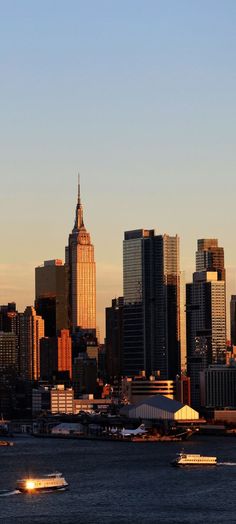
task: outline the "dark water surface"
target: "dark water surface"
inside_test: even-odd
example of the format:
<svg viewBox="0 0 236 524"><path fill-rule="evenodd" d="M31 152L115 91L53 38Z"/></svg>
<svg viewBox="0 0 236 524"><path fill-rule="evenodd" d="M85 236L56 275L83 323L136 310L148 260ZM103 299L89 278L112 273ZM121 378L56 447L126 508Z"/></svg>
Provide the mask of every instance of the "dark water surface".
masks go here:
<svg viewBox="0 0 236 524"><path fill-rule="evenodd" d="M199 437L183 444L187 452L217 455L218 459L225 464L210 468L185 469L170 467L170 461L182 447L181 443L125 443L38 439L31 437L15 438L15 447L0 447L0 522L6 524L76 524L125 523L130 524L161 523L236 523L236 438ZM29 474L44 474L56 471L61 471L70 485L69 491L30 495L14 493L16 480Z"/></svg>

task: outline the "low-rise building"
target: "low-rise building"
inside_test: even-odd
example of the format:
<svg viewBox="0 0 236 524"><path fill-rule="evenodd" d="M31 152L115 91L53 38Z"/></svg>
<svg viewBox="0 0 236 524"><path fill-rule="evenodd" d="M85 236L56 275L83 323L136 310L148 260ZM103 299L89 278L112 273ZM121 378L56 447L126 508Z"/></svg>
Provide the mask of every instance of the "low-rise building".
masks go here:
<svg viewBox="0 0 236 524"><path fill-rule="evenodd" d="M204 408L212 409L218 409L231 407L232 408L236 408L236 365L232 362L229 366L219 365L210 366L200 373L201 404Z"/></svg>
<svg viewBox="0 0 236 524"><path fill-rule="evenodd" d="M60 413L67 414L73 414L74 410L74 392L72 388L65 388L64 385L58 385L51 389L51 413L54 414Z"/></svg>
<svg viewBox="0 0 236 524"><path fill-rule="evenodd" d="M199 419L199 413L193 409L189 406L161 395L155 395L145 400L132 404L125 406L120 410L120 414L126 416L130 418L146 420L157 421L195 421Z"/></svg>
<svg viewBox="0 0 236 524"><path fill-rule="evenodd" d="M121 396L123 400L133 403L143 400L157 394L163 395L170 399L174 399L174 381L170 380L161 380L158 376L151 375L148 380L145 375L141 375L133 378L126 377L122 379L121 384Z"/></svg>

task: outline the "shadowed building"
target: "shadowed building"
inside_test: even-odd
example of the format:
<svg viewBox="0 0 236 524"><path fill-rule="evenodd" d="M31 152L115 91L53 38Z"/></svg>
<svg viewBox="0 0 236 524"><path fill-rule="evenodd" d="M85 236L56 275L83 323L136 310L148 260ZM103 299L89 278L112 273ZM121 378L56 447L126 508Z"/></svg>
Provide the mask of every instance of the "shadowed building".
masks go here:
<svg viewBox="0 0 236 524"><path fill-rule="evenodd" d="M106 371L109 378L113 381L115 377L119 378L121 375L122 355L123 333L123 309L124 301L123 297L113 298L111 307L106 307L106 339L105 343L106 351Z"/></svg>
<svg viewBox="0 0 236 524"><path fill-rule="evenodd" d="M123 374L130 376L135 376L143 369L147 375L158 372L161 379L173 379L180 371L180 282L179 259L179 236L171 237L167 235L155 235L155 231L142 229L125 232L123 247L124 293L123 324Z"/></svg>
<svg viewBox="0 0 236 524"><path fill-rule="evenodd" d="M236 346L236 295L231 295L230 308L230 321L231 339L231 344L234 346Z"/></svg>
<svg viewBox="0 0 236 524"><path fill-rule="evenodd" d="M17 336L12 332L6 332L0 331L0 373L5 371L12 370L18 372L18 343Z"/></svg>
<svg viewBox="0 0 236 524"><path fill-rule="evenodd" d="M196 254L196 267L197 271L193 274L193 282L186 286L187 335L187 368L191 381L191 400L193 407L199 408L200 404L200 372L212 364L222 364L225 362L226 344L226 301L225 282L223 278L225 275L225 271L222 265L224 258L221 248L216 245L212 247L212 243L217 244L216 240L205 240L198 241L198 250ZM208 269L210 265L207 254L212 261L212 269ZM214 257L212 258L212 249L214 249ZM219 261L219 267L215 264ZM207 245L209 249L207 252Z"/></svg>
<svg viewBox="0 0 236 524"><path fill-rule="evenodd" d="M43 266L40 266L35 269L35 308L38 315L42 316L45 322L45 336L51 337L56 335L59 330L68 328L68 296L66 270L66 266L62 264L62 260L57 259L53 260L45 261Z"/></svg>
<svg viewBox="0 0 236 524"><path fill-rule="evenodd" d="M16 335L18 335L18 313L16 309L16 305L13 301L12 303L8 303L7 305L1 305L0 308L0 331L7 332L11 332L15 334Z"/></svg>

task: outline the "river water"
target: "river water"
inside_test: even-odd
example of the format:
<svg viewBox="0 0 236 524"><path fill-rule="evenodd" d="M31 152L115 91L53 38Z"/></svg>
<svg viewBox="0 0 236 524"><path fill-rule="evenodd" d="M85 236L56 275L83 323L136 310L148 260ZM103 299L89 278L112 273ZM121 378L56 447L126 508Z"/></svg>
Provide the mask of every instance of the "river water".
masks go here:
<svg viewBox="0 0 236 524"><path fill-rule="evenodd" d="M182 447L182 443L140 443L38 439L31 437L16 437L14 447L0 447L0 523L9 524L113 524L192 523L236 523L236 438L198 437L183 444L186 452L216 455L221 464L216 467L202 468L175 468L170 466L170 462ZM19 493L14 490L16 480L27 475L39 475L56 471L62 472L70 486L68 491L29 495Z"/></svg>

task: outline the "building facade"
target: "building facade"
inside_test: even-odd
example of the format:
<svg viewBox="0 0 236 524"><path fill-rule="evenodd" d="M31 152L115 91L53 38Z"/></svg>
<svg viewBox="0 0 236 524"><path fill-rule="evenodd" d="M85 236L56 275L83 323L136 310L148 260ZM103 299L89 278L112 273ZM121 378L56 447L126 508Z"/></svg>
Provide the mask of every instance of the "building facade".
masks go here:
<svg viewBox="0 0 236 524"><path fill-rule="evenodd" d="M106 308L106 341L105 345L106 349L106 369L109 380L113 381L115 377L118 378L121 376L122 362L123 333L123 311L124 301L123 297L112 299L112 303L111 307Z"/></svg>
<svg viewBox="0 0 236 524"><path fill-rule="evenodd" d="M18 352L18 341L17 337L14 333L10 332L6 332L0 331L0 374L11 370L17 372L19 371Z"/></svg>
<svg viewBox="0 0 236 524"><path fill-rule="evenodd" d="M123 246L123 274L124 294L123 323L123 374L130 376L138 375L143 369L148 376L157 371L162 379L174 379L180 368L180 281L179 258L179 236L171 237L167 235L155 235L155 230L143 230L126 231Z"/></svg>
<svg viewBox="0 0 236 524"><path fill-rule="evenodd" d="M80 184L78 184L78 197L74 227L69 237L68 247L66 249L66 263L69 281L69 310L70 326L73 332L79 327L83 330L96 332L96 270L94 256L94 247L91 242L90 235L85 228L83 218L83 210L80 195Z"/></svg>
<svg viewBox="0 0 236 524"><path fill-rule="evenodd" d="M72 388L66 388L62 385L58 385L51 389L50 393L51 403L50 401L51 409L51 413L54 414L60 414L58 413L67 414L73 414L74 408L74 392Z"/></svg>
<svg viewBox="0 0 236 524"><path fill-rule="evenodd" d="M16 305L13 301L13 303L9 303L6 305L0 305L0 331L7 332L11 332L15 334L16 335L18 335L18 313L16 309Z"/></svg>
<svg viewBox="0 0 236 524"><path fill-rule="evenodd" d="M123 378L121 384L121 397L123 401L127 401L130 403L134 403L145 399L157 394L162 395L168 398L174 399L174 382L171 380L161 380L157 377L151 376L148 378L140 376L141 377L129 378Z"/></svg>
<svg viewBox="0 0 236 524"><path fill-rule="evenodd" d="M72 341L70 335L69 330L64 329L59 332L57 337L45 337L40 340L40 373L41 379L46 380L54 380L56 381L64 376L65 381L72 379Z"/></svg>
<svg viewBox="0 0 236 524"><path fill-rule="evenodd" d="M23 379L32 380L38 380L40 376L40 340L44 335L44 321L41 316L37 315L35 310L32 306L28 306L23 313L19 313L19 369L20 375Z"/></svg>
<svg viewBox="0 0 236 524"><path fill-rule="evenodd" d="M60 259L45 261L43 265L36 268L35 271L35 308L38 315L42 316L45 323L45 336L51 337L56 336L58 331L68 328L68 296L66 267Z"/></svg>
<svg viewBox="0 0 236 524"><path fill-rule="evenodd" d="M231 342L232 346L236 346L236 295L231 295L230 308L230 324Z"/></svg>
<svg viewBox="0 0 236 524"><path fill-rule="evenodd" d="M187 337L187 368L191 381L191 400L193 407L199 408L200 404L200 372L212 364L224 364L226 352L226 291L224 278L225 274L224 266L222 268L223 260L222 248L214 247L216 254L211 269L207 254L208 239L198 241L198 250L196 254L196 267L197 271L193 274L193 282L186 286ZM212 239L210 239L209 255L209 259L212 260ZM219 260L219 267L215 264ZM215 245L218 242L214 240Z"/></svg>
<svg viewBox="0 0 236 524"><path fill-rule="evenodd" d="M206 408L213 409L232 408L236 409L236 364L228 366L210 366L201 372L200 376L201 392L201 405Z"/></svg>

